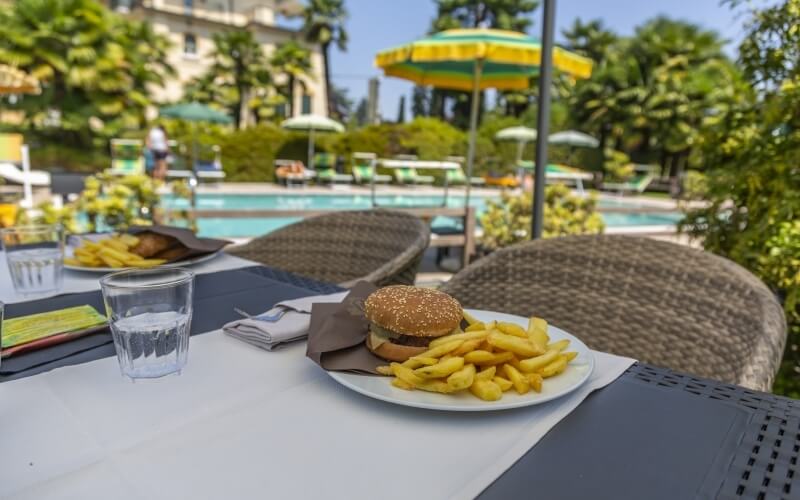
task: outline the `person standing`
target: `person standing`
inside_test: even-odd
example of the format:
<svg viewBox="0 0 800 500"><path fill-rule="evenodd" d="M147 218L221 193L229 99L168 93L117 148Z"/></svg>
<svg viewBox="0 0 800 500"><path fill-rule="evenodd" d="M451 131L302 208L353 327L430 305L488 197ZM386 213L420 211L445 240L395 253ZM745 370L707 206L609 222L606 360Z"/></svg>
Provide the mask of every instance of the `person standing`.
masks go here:
<svg viewBox="0 0 800 500"><path fill-rule="evenodd" d="M165 180L167 171L167 158L169 153L168 140L166 132L163 126L159 125L155 125L150 130L147 136L146 142L146 146L150 152L154 162L154 167L152 173L153 178L160 180Z"/></svg>

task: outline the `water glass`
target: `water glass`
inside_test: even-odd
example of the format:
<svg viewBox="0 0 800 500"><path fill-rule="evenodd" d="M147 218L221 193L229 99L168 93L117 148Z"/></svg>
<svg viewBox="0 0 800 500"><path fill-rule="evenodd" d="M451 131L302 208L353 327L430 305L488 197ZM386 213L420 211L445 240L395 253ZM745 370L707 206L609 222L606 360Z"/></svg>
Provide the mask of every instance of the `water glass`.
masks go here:
<svg viewBox="0 0 800 500"><path fill-rule="evenodd" d="M3 325L4 317L4 305L5 305L1 300L0 302L0 350L2 350ZM0 366L2 363L2 357L0 354Z"/></svg>
<svg viewBox="0 0 800 500"><path fill-rule="evenodd" d="M126 270L104 276L100 281L105 306L120 367L122 374L133 380L144 378L156 378L181 371L187 361L190 325L191 321L194 275L191 271L178 268L162 268L145 270Z"/></svg>
<svg viewBox="0 0 800 500"><path fill-rule="evenodd" d="M0 235L13 285L16 292L24 295L57 292L61 287L63 276L64 236L63 228L59 225L33 225L31 226L20 226L0 229Z"/></svg>

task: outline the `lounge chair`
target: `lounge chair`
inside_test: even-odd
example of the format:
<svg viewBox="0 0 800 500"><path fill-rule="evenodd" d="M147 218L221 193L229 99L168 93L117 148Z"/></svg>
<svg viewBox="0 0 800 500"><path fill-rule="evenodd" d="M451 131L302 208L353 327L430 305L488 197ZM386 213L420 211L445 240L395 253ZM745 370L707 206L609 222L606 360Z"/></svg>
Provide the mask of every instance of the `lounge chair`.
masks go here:
<svg viewBox="0 0 800 500"><path fill-rule="evenodd" d="M361 184L368 184L374 181L376 183L387 183L391 182L391 176L383 174L377 174L375 170L376 166L377 155L373 153L354 152L352 156L352 164L351 169L353 177L356 183Z"/></svg>
<svg viewBox="0 0 800 500"><path fill-rule="evenodd" d="M447 170L446 175L447 181L449 185L463 185L467 183L467 178L462 168L451 170ZM473 186L482 186L486 184L485 178L474 176L470 178L470 184ZM447 156L444 161L451 161L456 162L462 165L465 163L465 158L460 156Z"/></svg>
<svg viewBox="0 0 800 500"><path fill-rule="evenodd" d="M331 153L319 152L314 155L314 169L316 173L316 179L318 183L332 185L338 183L350 183L354 180L350 174L341 174L336 171L337 156Z"/></svg>
<svg viewBox="0 0 800 500"><path fill-rule="evenodd" d="M428 225L420 219L407 213L379 209L375 210L344 210L305 219L255 239L244 245L225 249L228 253L273 267L304 276L349 287L362 280L381 286L396 284L412 285L423 255L428 245L430 234Z"/></svg>
<svg viewBox="0 0 800 500"><path fill-rule="evenodd" d="M133 139L111 139L111 147L112 165L109 171L112 175L136 175L145 173L145 162L143 145L141 140Z"/></svg>
<svg viewBox="0 0 800 500"><path fill-rule="evenodd" d="M221 148L217 145L213 145L211 148L214 154L213 159L209 160L196 159L194 163L194 172L199 180L215 180L219 181L225 179L225 172L223 171L221 159Z"/></svg>
<svg viewBox="0 0 800 500"><path fill-rule="evenodd" d="M768 392L781 362L786 340L786 324L781 306L772 291L751 273L729 260L685 246L641 237L614 235L584 235L535 240L510 246L494 252L456 274L442 288L465 307L502 312L524 316L537 315L577 336L593 349L631 357L643 362Z"/></svg>
<svg viewBox="0 0 800 500"><path fill-rule="evenodd" d="M24 140L22 134L0 134L0 179L23 186L23 195L22 206L29 207L33 206L32 190L33 186L49 186L51 182L50 173L42 171L31 171L28 150L28 146L24 144Z"/></svg>
<svg viewBox="0 0 800 500"><path fill-rule="evenodd" d="M276 180L288 187L292 185L305 185L316 176L315 172L305 167L302 161L296 160L276 159L274 163Z"/></svg>
<svg viewBox="0 0 800 500"><path fill-rule="evenodd" d="M485 185L490 187L513 188L520 187L520 182L518 177L511 174L496 174L490 172L484 176Z"/></svg>
<svg viewBox="0 0 800 500"><path fill-rule="evenodd" d="M416 185L421 184L432 185L435 177L426 175L419 175L416 169L411 167L399 167L394 169L394 176L397 183L404 185Z"/></svg>
<svg viewBox="0 0 800 500"><path fill-rule="evenodd" d="M636 193L640 194L644 192L649 185L654 181L656 177L655 173L649 172L637 175L625 182L604 182L603 187L605 190L616 191L621 194L626 193Z"/></svg>

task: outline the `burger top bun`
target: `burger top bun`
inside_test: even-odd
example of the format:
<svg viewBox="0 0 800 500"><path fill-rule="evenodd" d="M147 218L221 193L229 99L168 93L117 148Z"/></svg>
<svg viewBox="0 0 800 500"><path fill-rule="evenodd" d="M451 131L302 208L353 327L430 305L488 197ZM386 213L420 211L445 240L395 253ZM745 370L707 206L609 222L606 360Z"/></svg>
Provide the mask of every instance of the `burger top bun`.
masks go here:
<svg viewBox="0 0 800 500"><path fill-rule="evenodd" d="M368 320L380 327L403 335L425 337L437 337L449 333L459 326L463 316L462 308L458 301L445 293L433 289L401 285L394 285L379 289L367 297L364 304L365 313Z"/></svg>

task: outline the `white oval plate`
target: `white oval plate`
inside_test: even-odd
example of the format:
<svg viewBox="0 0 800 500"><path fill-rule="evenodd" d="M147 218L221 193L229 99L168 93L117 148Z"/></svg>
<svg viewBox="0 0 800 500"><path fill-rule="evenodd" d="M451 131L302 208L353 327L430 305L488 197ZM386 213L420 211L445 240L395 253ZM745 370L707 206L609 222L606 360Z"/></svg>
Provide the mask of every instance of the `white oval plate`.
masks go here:
<svg viewBox="0 0 800 500"><path fill-rule="evenodd" d="M519 395L512 389L505 392L500 400L491 402L478 399L467 391L447 395L416 390L408 391L396 388L390 384L390 377L362 375L343 372L328 372L332 378L344 386L369 397L396 404L407 406L434 410L455 411L489 411L510 409L540 404L563 396L578 388L587 381L594 368L594 358L589 348L576 337L550 324L548 331L551 341L570 339L569 351L575 351L579 354L569 365L566 371L559 375L544 380L541 393L530 392L524 395ZM526 329L528 318L496 312L467 309L470 313L480 320L486 322L494 320L515 323Z"/></svg>
<svg viewBox="0 0 800 500"><path fill-rule="evenodd" d="M162 268L185 267L199 264L215 258L221 254L222 250L213 253L199 256L192 258L149 268L149 269L158 268ZM100 273L106 274L108 273L130 269L138 269L133 267L123 267L119 268L103 267L91 267L75 266L64 264L65 269L83 272ZM74 256L75 246L67 244L65 251L65 256L69 258ZM90 236L91 241L97 241L102 240L104 235L99 234Z"/></svg>

